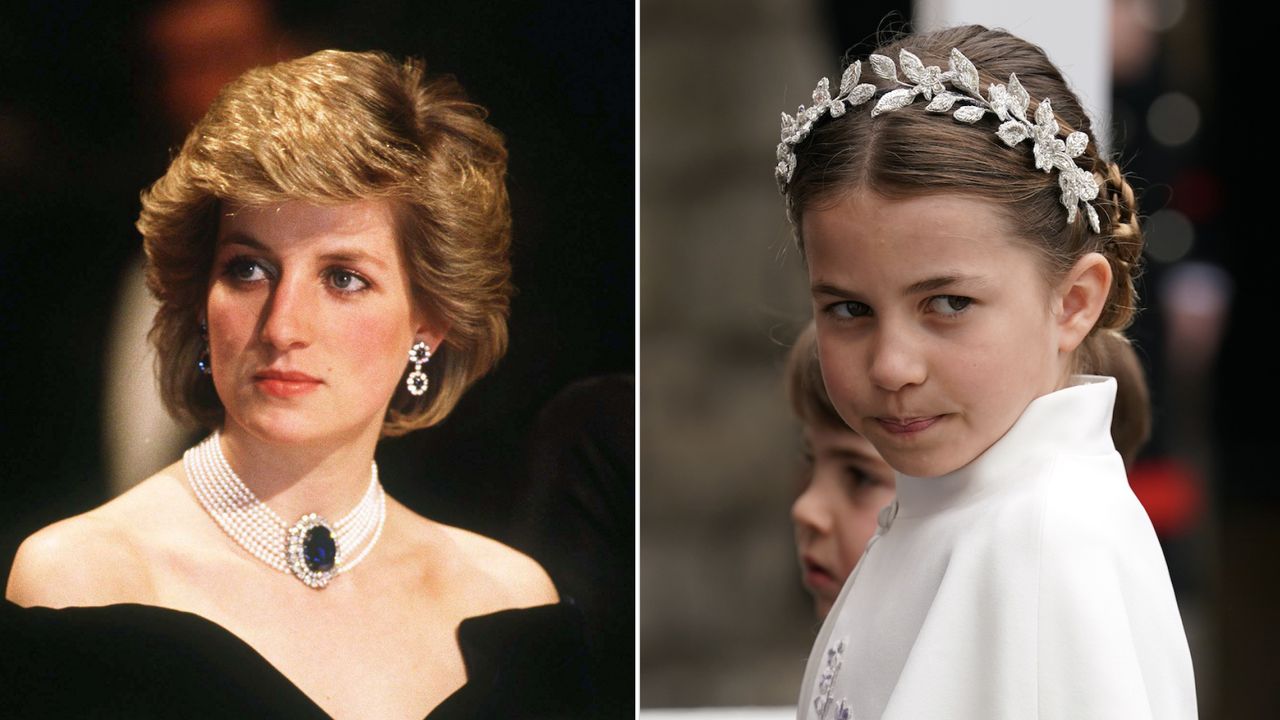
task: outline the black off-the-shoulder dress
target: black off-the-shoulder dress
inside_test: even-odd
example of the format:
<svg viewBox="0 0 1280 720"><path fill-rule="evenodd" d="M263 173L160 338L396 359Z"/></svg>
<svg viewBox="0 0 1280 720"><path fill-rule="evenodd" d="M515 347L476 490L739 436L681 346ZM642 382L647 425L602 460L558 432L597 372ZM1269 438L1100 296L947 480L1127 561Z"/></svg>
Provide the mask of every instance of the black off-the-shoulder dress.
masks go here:
<svg viewBox="0 0 1280 720"><path fill-rule="evenodd" d="M0 609L0 718L327 718L327 714L251 647L223 627L194 614L139 604L64 609L22 608L5 601ZM463 620L457 633L467 672L467 683L428 714L428 720L464 718L578 718L591 716L581 617L575 605L564 603L504 611ZM342 667L335 661L334 682L341 682Z"/></svg>

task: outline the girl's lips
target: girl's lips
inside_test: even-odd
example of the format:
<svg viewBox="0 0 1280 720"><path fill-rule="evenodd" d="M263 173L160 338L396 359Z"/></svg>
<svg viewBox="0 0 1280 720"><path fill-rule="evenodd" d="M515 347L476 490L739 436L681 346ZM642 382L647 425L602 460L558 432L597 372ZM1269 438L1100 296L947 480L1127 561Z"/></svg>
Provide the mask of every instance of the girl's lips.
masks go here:
<svg viewBox="0 0 1280 720"><path fill-rule="evenodd" d="M934 416L930 417L913 419L905 423L901 423L883 418L877 418L877 420L885 430L891 433L901 435L909 435L920 432L934 425L942 416Z"/></svg>
<svg viewBox="0 0 1280 720"><path fill-rule="evenodd" d="M802 582L813 594L834 598L838 593L842 584L828 571L822 566L806 558L803 564L804 573Z"/></svg>

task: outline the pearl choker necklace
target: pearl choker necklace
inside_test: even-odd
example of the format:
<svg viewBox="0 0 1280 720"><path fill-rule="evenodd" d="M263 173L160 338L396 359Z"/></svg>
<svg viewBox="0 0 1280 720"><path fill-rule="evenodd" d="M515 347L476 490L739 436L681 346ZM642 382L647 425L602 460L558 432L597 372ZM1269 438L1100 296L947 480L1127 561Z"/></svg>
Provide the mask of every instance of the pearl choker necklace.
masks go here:
<svg viewBox="0 0 1280 720"><path fill-rule="evenodd" d="M304 515L292 527L257 497L232 469L221 449L217 431L185 452L183 464L191 486L203 507L228 536L255 557L279 571L293 575L309 587L321 589L336 575L351 570L365 558L381 535L386 517L386 497L379 482L376 463L371 463L371 480L367 491L352 511L332 525L315 513Z"/></svg>

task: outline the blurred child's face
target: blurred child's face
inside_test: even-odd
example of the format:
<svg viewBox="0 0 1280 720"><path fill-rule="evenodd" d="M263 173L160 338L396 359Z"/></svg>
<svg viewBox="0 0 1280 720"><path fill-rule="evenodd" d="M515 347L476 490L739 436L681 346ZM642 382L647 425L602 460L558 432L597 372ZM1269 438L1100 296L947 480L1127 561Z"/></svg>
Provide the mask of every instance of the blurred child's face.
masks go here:
<svg viewBox="0 0 1280 720"><path fill-rule="evenodd" d="M1060 356L1061 341L1050 292L1031 247L1013 235L992 204L979 199L950 195L893 200L858 190L831 206L805 211L802 220L823 377L834 407L851 427L869 440L891 466L908 475L933 478L965 466L1003 436L1033 399L1058 389L1070 348Z"/></svg>
<svg viewBox="0 0 1280 720"><path fill-rule="evenodd" d="M838 429L820 424L806 424L804 432L808 465L801 490L792 507L797 550L802 570L802 582L814 598L815 610L820 618L825 617L848 576L860 558L877 525L877 513L894 498L894 472L867 440L847 429Z"/></svg>

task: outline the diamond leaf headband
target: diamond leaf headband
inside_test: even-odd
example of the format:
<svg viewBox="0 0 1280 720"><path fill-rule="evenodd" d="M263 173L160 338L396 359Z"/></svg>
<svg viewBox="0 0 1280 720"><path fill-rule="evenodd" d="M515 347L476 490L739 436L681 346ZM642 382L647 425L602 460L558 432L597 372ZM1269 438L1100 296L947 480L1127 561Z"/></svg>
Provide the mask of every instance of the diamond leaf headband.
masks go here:
<svg viewBox="0 0 1280 720"><path fill-rule="evenodd" d="M1002 122L996 133L1010 148L1028 139L1033 141L1036 168L1047 172L1057 169L1062 204L1066 208L1068 224L1074 222L1079 204L1083 205L1093 232L1100 232L1099 217L1090 202L1098 196L1099 186L1092 173L1077 166L1073 160L1086 150L1090 137L1084 132L1074 131L1063 140L1057 137L1060 130L1048 98L1039 101L1032 121L1027 116L1031 98L1012 72L1007 85L989 84L987 98L982 98L978 73L973 63L954 47L950 54L948 71L943 72L939 66L925 66L917 56L905 49L899 52L899 64L909 83L899 79L893 59L873 53L868 59L876 76L904 86L883 95L872 110L872 117L910 105L921 95L930 101L925 111L946 114L958 103L964 103L952 113L955 120L969 124L975 123L990 112ZM796 167L794 147L808 136L814 124L829 112L832 118L843 116L846 110L866 103L878 90L873 83L860 83L861 63L858 59L843 72L838 94L832 98L827 77L822 78L814 90L812 107L800 106L795 117L781 113L781 141L777 147L776 175L780 191L785 193Z"/></svg>

